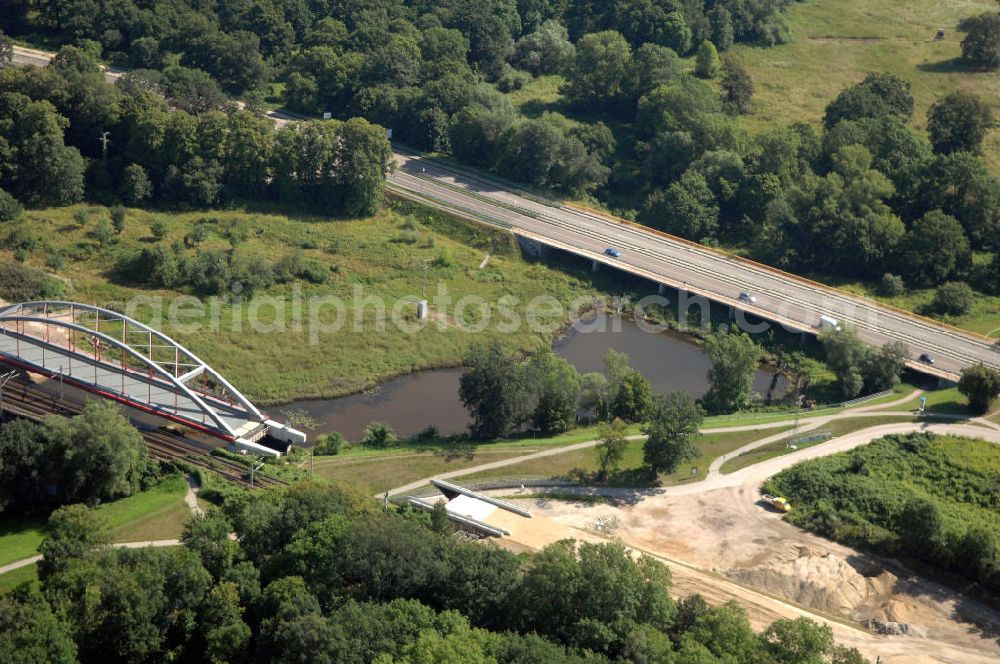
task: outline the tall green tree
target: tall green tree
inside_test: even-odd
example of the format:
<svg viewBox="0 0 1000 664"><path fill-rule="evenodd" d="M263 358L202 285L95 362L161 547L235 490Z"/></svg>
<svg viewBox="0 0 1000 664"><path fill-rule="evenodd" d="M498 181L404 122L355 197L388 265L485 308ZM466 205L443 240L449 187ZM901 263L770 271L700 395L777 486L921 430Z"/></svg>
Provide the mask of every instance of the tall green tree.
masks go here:
<svg viewBox="0 0 1000 664"><path fill-rule="evenodd" d="M836 375L842 395L845 399L852 399L860 394L864 386L863 368L868 356L868 348L857 336L855 330L846 327L836 330L829 331L821 334L819 338L825 352L827 364Z"/></svg>
<svg viewBox="0 0 1000 664"><path fill-rule="evenodd" d="M110 533L106 518L81 503L62 507L56 510L49 516L46 537L38 547L43 559L38 564L39 578L44 582L48 578L66 570L72 560L82 558L106 546L110 539Z"/></svg>
<svg viewBox="0 0 1000 664"><path fill-rule="evenodd" d="M995 12L989 12L966 20L965 25L967 32L961 44L962 54L961 59L964 64L971 69L985 71L991 71L1000 68L1000 16Z"/></svg>
<svg viewBox="0 0 1000 664"><path fill-rule="evenodd" d="M719 207L717 198L710 189L703 175L688 168L679 180L671 184L666 189L653 192L647 201L643 219L650 225L695 241L712 240L717 236L719 221Z"/></svg>
<svg viewBox="0 0 1000 664"><path fill-rule="evenodd" d="M710 389L703 399L708 412L733 412L747 406L750 402L754 377L763 356L763 351L747 333L724 333L718 332L706 337L704 348L712 364L708 374Z"/></svg>
<svg viewBox="0 0 1000 664"><path fill-rule="evenodd" d="M713 79L717 77L721 69L721 62L715 45L710 40L703 41L697 52L695 70L697 75L706 79Z"/></svg>
<svg viewBox="0 0 1000 664"><path fill-rule="evenodd" d="M750 112L750 103L755 90L753 81L748 71L727 53L723 61L722 69L723 75L721 83L724 94L724 99L728 106L733 112L743 115Z"/></svg>
<svg viewBox="0 0 1000 664"><path fill-rule="evenodd" d="M527 406L530 393L523 371L498 342L494 342L488 346L474 345L465 356L465 370L460 379L459 397L473 418L472 430L474 435L486 439L492 439L508 435L522 425L527 414Z"/></svg>
<svg viewBox="0 0 1000 664"><path fill-rule="evenodd" d="M568 645L586 648L613 656L620 652L629 633L640 624L645 623L663 631L669 626L675 611L675 605L669 593L671 572L660 563L644 555L637 559L620 543L592 544L564 540L548 546L534 558L510 595L512 625L524 632L530 631L561 640Z"/></svg>
<svg viewBox="0 0 1000 664"><path fill-rule="evenodd" d="M567 75L567 80L563 92L571 104L584 108L596 108L609 111L616 108L622 100L627 90L632 59L631 47L620 33L613 31L604 31L585 35L577 42L575 60Z"/></svg>
<svg viewBox="0 0 1000 664"><path fill-rule="evenodd" d="M845 120L858 120L864 118L875 118L887 115L894 115L907 120L913 114L914 104L910 83L892 73L869 73L863 81L842 91L835 100L827 106L824 119L824 123L827 128L832 128L839 122Z"/></svg>
<svg viewBox="0 0 1000 664"><path fill-rule="evenodd" d="M693 458L698 454L691 439L698 433L703 420L703 412L690 396L683 392L675 391L654 397L652 407L642 431L648 436L643 447L644 462L654 476L663 473L669 474L675 471L680 464Z"/></svg>
<svg viewBox="0 0 1000 664"><path fill-rule="evenodd" d="M927 112L927 130L935 152L944 153L962 151L978 154L987 132L993 124L992 110L989 104L978 95L963 91L955 91L935 102Z"/></svg>
<svg viewBox="0 0 1000 664"><path fill-rule="evenodd" d="M628 441L626 437L627 425L620 418L616 418L610 422L603 422L599 425L598 432L600 442L595 448L598 458L600 476L605 479L609 472L617 469L624 456Z"/></svg>
<svg viewBox="0 0 1000 664"><path fill-rule="evenodd" d="M53 613L47 602L37 591L19 590L0 596L0 648L1 658L11 662L17 661L23 664L72 664L77 662L77 649L73 640L70 626Z"/></svg>
<svg viewBox="0 0 1000 664"><path fill-rule="evenodd" d="M964 229L957 219L938 210L934 210L926 214L915 222L908 231L900 247L898 260L900 271L904 273L910 283L921 286L934 286L962 273L970 268L972 263L972 255L969 241Z"/></svg>
<svg viewBox="0 0 1000 664"><path fill-rule="evenodd" d="M119 406L111 402L101 401L88 401L81 413L71 419L54 416L47 417L44 423L45 435L52 446L61 451L61 494L66 502L116 498L129 495L139 489L141 477L146 470L147 456L145 443L139 433L123 415Z"/></svg>
<svg viewBox="0 0 1000 664"><path fill-rule="evenodd" d="M41 426L28 420L19 418L0 425L0 514L15 507L20 507L26 510L36 507L47 498L47 483L46 470L51 468L51 448Z"/></svg>
<svg viewBox="0 0 1000 664"><path fill-rule="evenodd" d="M990 409L992 403L1000 394L1000 372L981 363L963 369L958 385L958 389L969 401L970 406L975 412L984 413Z"/></svg>
<svg viewBox="0 0 1000 664"><path fill-rule="evenodd" d="M83 197L85 163L78 150L65 145L63 135L68 125L66 118L56 113L54 106L46 101L34 101L22 94L5 92L0 95L0 142L4 147L1 157L5 160L0 170L0 186L29 206L73 204Z"/></svg>
<svg viewBox="0 0 1000 664"><path fill-rule="evenodd" d="M525 368L528 385L535 394L535 406L531 416L532 426L547 434L562 432L572 427L576 420L576 407L580 389L580 375L572 364L557 355L549 348L532 355Z"/></svg>

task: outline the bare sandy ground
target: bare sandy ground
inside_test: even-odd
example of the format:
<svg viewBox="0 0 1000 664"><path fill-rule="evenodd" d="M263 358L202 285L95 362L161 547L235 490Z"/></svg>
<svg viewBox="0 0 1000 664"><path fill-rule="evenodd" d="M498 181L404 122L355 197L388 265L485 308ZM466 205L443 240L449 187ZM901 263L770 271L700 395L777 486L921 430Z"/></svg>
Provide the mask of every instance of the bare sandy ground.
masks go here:
<svg viewBox="0 0 1000 664"><path fill-rule="evenodd" d="M529 501L535 517L522 530L511 517L505 525L512 532L511 547L535 549L565 536L594 541L602 539L593 528L598 519L614 515L620 524L613 535L635 549L657 556L671 567L678 596L697 592L718 603L735 598L748 609L753 624L758 630L778 618L805 615L831 624L839 642L856 647L873 661L878 655L888 664L919 662L1000 662L1000 613L940 585L918 577L899 562L874 557L813 535L785 523L781 516L758 502L760 483L783 467L806 458L842 451L885 434L915 429L919 425L900 423L857 432L790 456L780 457L729 475L715 475L696 485L667 488L651 495L621 493L609 497L613 504L588 504L545 499ZM980 437L1000 443L1000 432L970 425L931 425L931 431ZM861 628L861 622L870 619L907 624L909 631L906 635L881 636Z"/></svg>

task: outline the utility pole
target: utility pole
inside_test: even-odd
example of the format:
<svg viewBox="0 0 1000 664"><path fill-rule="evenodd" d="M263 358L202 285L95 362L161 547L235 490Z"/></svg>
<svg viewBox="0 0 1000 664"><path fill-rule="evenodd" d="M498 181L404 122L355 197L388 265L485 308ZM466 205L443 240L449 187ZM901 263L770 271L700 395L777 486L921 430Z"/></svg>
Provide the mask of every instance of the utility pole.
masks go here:
<svg viewBox="0 0 1000 664"><path fill-rule="evenodd" d="M255 472L264 466L264 457L257 457L252 457L251 467L250 488L252 489L254 485Z"/></svg>
<svg viewBox="0 0 1000 664"><path fill-rule="evenodd" d="M98 139L102 146L102 160L106 165L107 159L107 151L109 140L110 131L103 131L99 139Z"/></svg>
<svg viewBox="0 0 1000 664"><path fill-rule="evenodd" d="M14 379L16 376L17 371L11 371L5 374L0 375L0 419L3 415L3 390L7 383Z"/></svg>

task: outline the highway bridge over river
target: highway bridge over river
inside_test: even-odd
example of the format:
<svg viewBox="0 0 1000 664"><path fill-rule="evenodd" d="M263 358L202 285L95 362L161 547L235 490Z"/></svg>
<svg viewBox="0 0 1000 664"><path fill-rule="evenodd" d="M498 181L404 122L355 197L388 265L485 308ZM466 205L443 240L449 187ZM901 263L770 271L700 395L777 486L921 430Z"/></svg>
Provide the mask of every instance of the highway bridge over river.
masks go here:
<svg viewBox="0 0 1000 664"><path fill-rule="evenodd" d="M776 269L633 224L593 210L556 201L523 188L440 159L428 158L396 146L396 169L386 184L392 192L466 217L508 228L523 241L566 251L676 289L702 297L802 333L817 333L820 316L829 316L856 329L860 337L875 347L899 340L909 348L909 368L949 381L956 381L963 368L979 363L1000 369L1000 347L997 340L978 335ZM45 66L53 54L15 46L14 63L21 66ZM273 110L266 113L278 126L299 122L304 118ZM122 75L122 70L108 68L105 75L113 82ZM753 293L757 301L751 303L738 299L741 292ZM616 259L603 253L611 246L621 254ZM934 356L933 366L919 360L922 354Z"/></svg>
<svg viewBox="0 0 1000 664"><path fill-rule="evenodd" d="M744 312L782 326L791 331L817 334L821 316L829 316L856 329L861 338L877 347L896 340L905 343L910 352L909 368L949 381L957 381L962 368L981 362L1000 370L1000 342L745 259L623 220L599 211L556 201L441 160L397 150L397 169L389 178L389 189L397 194L508 229L523 241L568 252L660 284L731 307L734 312ZM919 359L925 352L935 359L933 366ZM743 292L754 295L753 303L740 299ZM618 257L605 254L607 248L617 249Z"/></svg>

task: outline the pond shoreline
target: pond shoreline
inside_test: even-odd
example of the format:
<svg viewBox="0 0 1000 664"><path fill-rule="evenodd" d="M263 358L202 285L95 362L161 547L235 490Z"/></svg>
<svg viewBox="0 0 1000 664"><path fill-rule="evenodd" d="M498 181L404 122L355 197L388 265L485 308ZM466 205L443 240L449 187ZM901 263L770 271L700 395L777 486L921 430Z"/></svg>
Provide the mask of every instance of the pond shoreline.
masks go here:
<svg viewBox="0 0 1000 664"><path fill-rule="evenodd" d="M359 439L364 427L372 420L387 420L400 437L410 437L432 426L442 435L456 435L465 431L471 419L458 398L458 384L463 369L459 365L410 372L381 382L362 391L335 398L300 399L268 407L276 419L288 418L294 425L317 434L338 431L350 439ZM703 335L683 332L665 323L656 324L654 330L647 327L654 324L647 320L636 321L633 315L620 315L611 307L593 309L586 317L574 319L552 335L551 348L574 365L582 373L603 370L603 359L609 348L628 353L631 361L651 382L655 393L679 389L699 398L708 388L707 375L710 363L699 342ZM755 391L765 394L774 382L782 395L787 388L787 378L780 374L775 378L775 364L771 361L761 365L755 380Z"/></svg>

